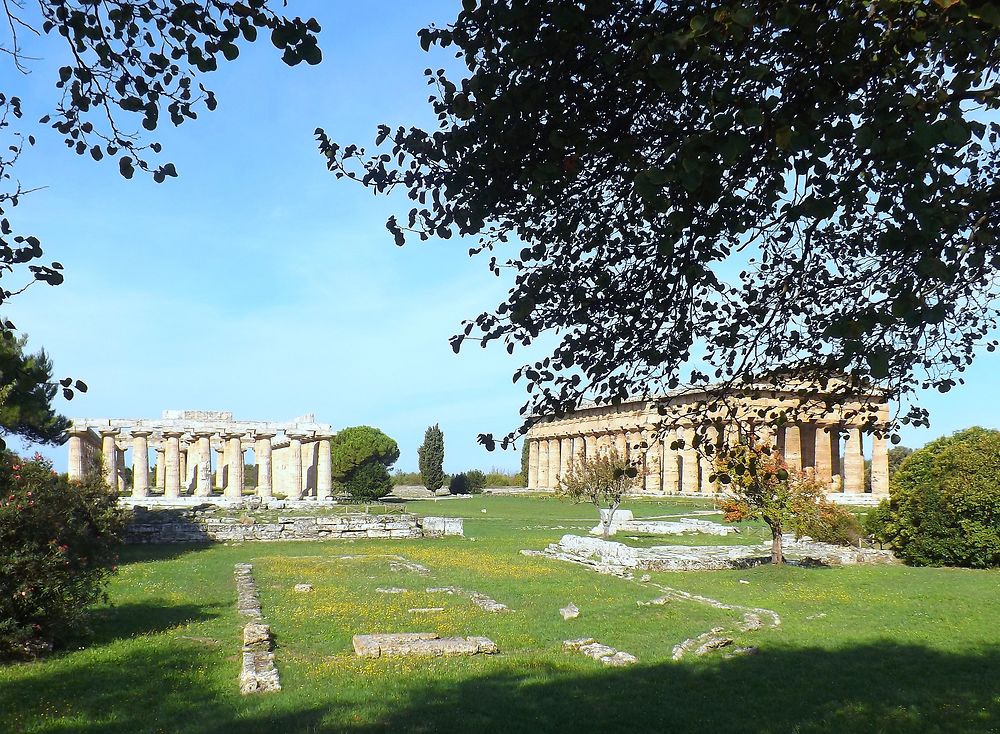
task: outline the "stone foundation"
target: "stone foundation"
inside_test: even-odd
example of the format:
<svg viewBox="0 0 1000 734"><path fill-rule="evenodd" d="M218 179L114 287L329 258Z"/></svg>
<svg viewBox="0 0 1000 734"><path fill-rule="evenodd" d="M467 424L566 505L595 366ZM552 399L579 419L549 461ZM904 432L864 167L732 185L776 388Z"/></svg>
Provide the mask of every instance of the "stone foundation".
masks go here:
<svg viewBox="0 0 1000 734"><path fill-rule="evenodd" d="M498 650L496 644L486 637L450 637L442 638L436 633L396 633L390 634L353 635L353 645L356 655L361 657L412 656L438 657L448 655L461 655L496 654Z"/></svg>
<svg viewBox="0 0 1000 734"><path fill-rule="evenodd" d="M218 516L196 509L169 509L151 510L137 507L126 532L126 542L137 544L170 543L251 542L300 541L379 538L386 539L409 539L450 535L463 535L463 522L461 518L420 517L406 513L377 515L360 513L321 516L262 518L249 514L238 517Z"/></svg>

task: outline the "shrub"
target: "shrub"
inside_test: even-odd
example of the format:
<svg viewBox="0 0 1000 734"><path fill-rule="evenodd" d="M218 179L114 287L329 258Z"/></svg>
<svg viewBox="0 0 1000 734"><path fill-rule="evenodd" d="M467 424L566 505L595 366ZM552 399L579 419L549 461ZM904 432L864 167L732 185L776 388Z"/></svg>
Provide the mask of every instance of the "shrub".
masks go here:
<svg viewBox="0 0 1000 734"><path fill-rule="evenodd" d="M481 494L483 490L487 485L488 480L488 476L480 470L470 470L465 473L468 484L469 493L474 494Z"/></svg>
<svg viewBox="0 0 1000 734"><path fill-rule="evenodd" d="M817 541L839 545L858 547L866 533L857 517L847 509L831 502L819 495L816 502L816 511L812 513L804 513L798 520L795 529L797 537L808 536Z"/></svg>
<svg viewBox="0 0 1000 734"><path fill-rule="evenodd" d="M77 483L55 474L50 462L39 455L28 461L6 452L0 459L0 632L0 656L33 655L64 643L73 636L84 632L87 607L105 598L105 583L114 570L127 519L112 493L96 472Z"/></svg>
<svg viewBox="0 0 1000 734"><path fill-rule="evenodd" d="M392 481L385 465L377 460L370 460L355 468L342 483L345 490L355 499L374 501L388 494L392 489Z"/></svg>
<svg viewBox="0 0 1000 734"><path fill-rule="evenodd" d="M449 484L449 490L452 495L461 495L470 494L471 488L469 477L464 473L459 473L451 477Z"/></svg>
<svg viewBox="0 0 1000 734"><path fill-rule="evenodd" d="M1000 431L975 427L941 438L916 451L902 462L890 482L890 497L888 508L875 513L869 524L877 540L890 544L901 559L912 565L946 565L979 568L1000 566Z"/></svg>

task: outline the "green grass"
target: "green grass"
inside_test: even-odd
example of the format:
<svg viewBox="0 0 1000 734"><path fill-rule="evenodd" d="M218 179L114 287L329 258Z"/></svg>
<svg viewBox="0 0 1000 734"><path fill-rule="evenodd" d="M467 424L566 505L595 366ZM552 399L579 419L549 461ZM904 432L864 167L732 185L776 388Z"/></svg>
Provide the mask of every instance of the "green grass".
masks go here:
<svg viewBox="0 0 1000 734"><path fill-rule="evenodd" d="M653 582L731 602L774 609L784 618L781 627L737 635L737 644L758 646L759 655L670 661L671 646L714 626L731 626L737 615L688 601L643 608L635 603L660 594L649 585L601 575L584 568L518 553L594 527L595 510L545 497L478 497L466 500L406 503L412 512L466 517L466 538L416 541L366 541L131 548L110 590L113 604L95 611L92 637L44 662L0 667L0 732L170 733L396 731L611 732L997 732L1000 724L1000 572L886 567L818 569L764 567L733 572L653 573ZM236 690L241 620L235 612L234 562L254 562L263 610L277 637L277 660L284 691L242 698ZM409 630L488 636L499 644L502 655L461 659L357 659L349 643L353 633ZM586 635L639 656L639 665L610 670L578 654L562 653L561 640ZM425 593L425 588L444 584L487 593L515 610L501 615L482 612L464 597ZM705 509L703 500L636 501L629 505L638 518ZM394 554L427 566L428 576L389 568ZM571 600L582 609L581 618L564 623L557 610ZM417 617L406 609L443 605L445 612ZM761 528L751 528L734 542L760 542ZM314 584L314 594L295 594L291 588L300 581ZM407 587L407 594L377 594L379 586ZM655 541L693 543L688 537Z"/></svg>

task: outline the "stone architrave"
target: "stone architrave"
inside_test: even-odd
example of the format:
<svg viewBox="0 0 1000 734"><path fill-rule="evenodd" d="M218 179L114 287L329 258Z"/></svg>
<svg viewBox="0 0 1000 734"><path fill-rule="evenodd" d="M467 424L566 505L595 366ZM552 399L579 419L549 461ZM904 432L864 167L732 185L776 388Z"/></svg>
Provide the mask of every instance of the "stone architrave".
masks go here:
<svg viewBox="0 0 1000 734"><path fill-rule="evenodd" d="M148 439L151 434L147 431L133 429L131 432L133 456L133 482L132 497L147 497L149 493Z"/></svg>
<svg viewBox="0 0 1000 734"><path fill-rule="evenodd" d="M801 429L800 425L793 423L789 423L784 426L783 433L783 444L782 449L785 461L789 469L797 472L801 472L803 467L802 456L802 442Z"/></svg>
<svg viewBox="0 0 1000 734"><path fill-rule="evenodd" d="M537 477L538 467L538 455L539 451L538 446L540 442L536 439L530 439L528 442L528 458L527 481L527 488L533 489L538 487Z"/></svg>
<svg viewBox="0 0 1000 734"><path fill-rule="evenodd" d="M206 498L212 494L212 487L211 456L212 452L211 443L213 432L199 431L194 434L197 443L198 451L197 472L194 495Z"/></svg>
<svg viewBox="0 0 1000 734"><path fill-rule="evenodd" d="M683 427L684 448L680 449L681 463L681 474L682 492L686 494L694 494L699 492L700 487L698 450L692 446L696 430L692 427Z"/></svg>
<svg viewBox="0 0 1000 734"><path fill-rule="evenodd" d="M317 499L322 500L329 499L332 495L332 471L331 436L321 436L318 438L317 457Z"/></svg>
<svg viewBox="0 0 1000 734"><path fill-rule="evenodd" d="M863 439L860 427L850 426L848 430L848 434L844 454L844 492L852 494L864 493L864 470Z"/></svg>
<svg viewBox="0 0 1000 734"><path fill-rule="evenodd" d="M303 435L297 434L285 433L289 440L289 469L287 477L289 484L287 492L288 499L298 500L302 499L303 485L302 456L302 445Z"/></svg>
<svg viewBox="0 0 1000 734"><path fill-rule="evenodd" d="M102 443L102 456L105 474L105 480L109 488L113 490L117 490L118 484L118 452L115 440L117 435L121 432L116 428L114 429L102 429L100 432Z"/></svg>
<svg viewBox="0 0 1000 734"><path fill-rule="evenodd" d="M226 441L227 477L227 485L225 489L225 497L232 499L241 499L244 485L244 461L242 445L242 433L234 432L222 434L222 438Z"/></svg>
<svg viewBox="0 0 1000 734"><path fill-rule="evenodd" d="M670 429L665 432L661 443L663 451L662 466L664 491L669 494L677 494L680 490L680 483L679 454L676 448L672 446L677 437L675 429Z"/></svg>
<svg viewBox="0 0 1000 734"><path fill-rule="evenodd" d="M164 498L176 498L180 496L180 438L183 432L164 432L165 446L164 459L165 463L164 478Z"/></svg>

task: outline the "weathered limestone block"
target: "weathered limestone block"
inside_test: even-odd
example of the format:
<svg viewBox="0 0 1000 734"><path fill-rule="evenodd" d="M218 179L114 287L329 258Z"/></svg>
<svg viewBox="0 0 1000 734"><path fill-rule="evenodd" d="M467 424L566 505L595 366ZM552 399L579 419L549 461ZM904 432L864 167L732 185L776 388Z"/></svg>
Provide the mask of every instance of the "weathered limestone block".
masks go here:
<svg viewBox="0 0 1000 734"><path fill-rule="evenodd" d="M425 535L430 537L445 536L464 536L464 522L462 518L433 517L427 516L420 521L420 525Z"/></svg>
<svg viewBox="0 0 1000 734"><path fill-rule="evenodd" d="M300 593L307 593L311 592L315 589L312 584L304 583L299 583L294 586L294 591Z"/></svg>
<svg viewBox="0 0 1000 734"><path fill-rule="evenodd" d="M563 620L568 620L578 618L580 615L580 610L575 604L571 603L559 610Z"/></svg>
<svg viewBox="0 0 1000 734"><path fill-rule="evenodd" d="M460 637L440 638L437 633L396 633L391 634L356 635L352 638L356 655L367 657L396 656L430 656L492 654L498 653L497 645L486 637Z"/></svg>
<svg viewBox="0 0 1000 734"><path fill-rule="evenodd" d="M639 661L635 656L623 651L619 651L610 646L602 644L591 638L579 638L563 641L563 649L567 651L577 651L606 665L617 667L628 665Z"/></svg>

